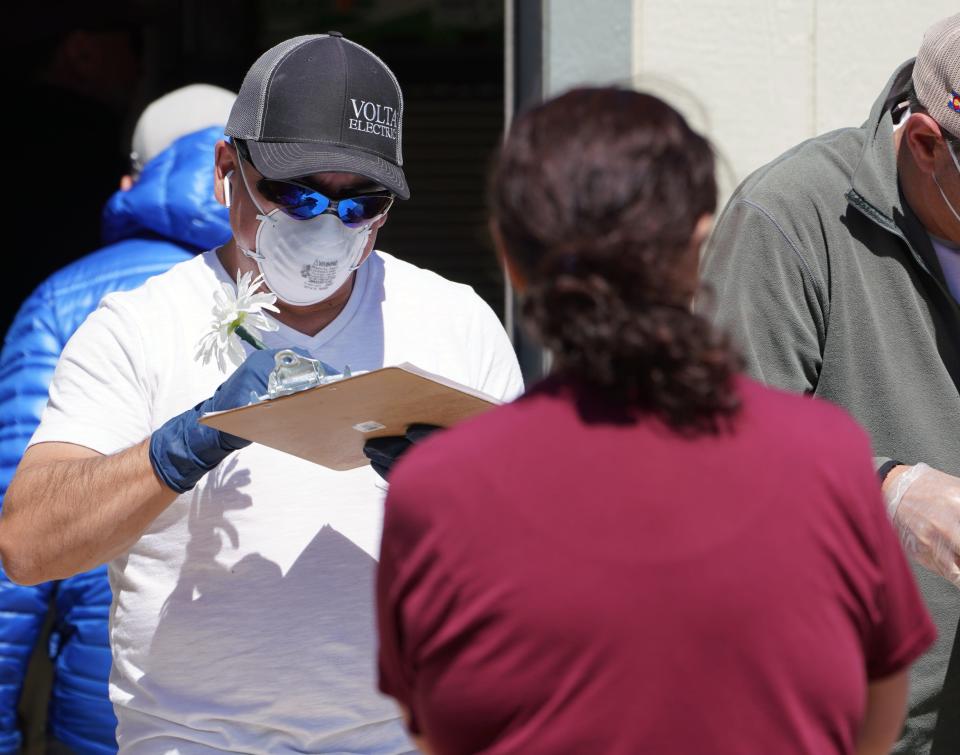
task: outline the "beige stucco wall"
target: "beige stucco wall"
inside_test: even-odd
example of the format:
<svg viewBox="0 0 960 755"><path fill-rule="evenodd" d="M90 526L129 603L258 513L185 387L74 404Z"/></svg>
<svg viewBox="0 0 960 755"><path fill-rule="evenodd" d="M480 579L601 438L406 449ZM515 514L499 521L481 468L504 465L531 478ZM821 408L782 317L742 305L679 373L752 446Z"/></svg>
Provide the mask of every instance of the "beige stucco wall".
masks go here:
<svg viewBox="0 0 960 755"><path fill-rule="evenodd" d="M805 138L839 127L860 124L896 65L915 55L927 26L957 10L957 0L588 0L507 0L508 13L512 3L540 2L543 12L543 91L548 96L580 83L633 85L665 96L712 137L726 161L720 175L724 194L752 170Z"/></svg>
<svg viewBox="0 0 960 755"><path fill-rule="evenodd" d="M723 190L798 141L830 129L861 123L895 66L916 54L924 31L931 23L956 11L956 0L661 0L632 0L632 65L634 85L663 93L711 135L728 162Z"/></svg>

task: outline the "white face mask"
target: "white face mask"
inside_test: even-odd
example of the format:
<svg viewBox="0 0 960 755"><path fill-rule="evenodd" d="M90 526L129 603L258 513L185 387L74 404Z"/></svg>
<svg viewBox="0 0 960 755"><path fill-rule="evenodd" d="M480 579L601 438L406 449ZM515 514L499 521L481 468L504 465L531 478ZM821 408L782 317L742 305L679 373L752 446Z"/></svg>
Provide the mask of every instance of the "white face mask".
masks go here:
<svg viewBox="0 0 960 755"><path fill-rule="evenodd" d="M266 284L281 301L294 306L309 306L323 301L340 289L359 266L372 230L373 221L357 227L348 227L334 214L322 214L310 219L294 219L278 208L265 214L250 188L241 161L240 171L248 194L260 213L257 217L260 222L255 241L256 251L241 248L244 254L256 261Z"/></svg>
<svg viewBox="0 0 960 755"><path fill-rule="evenodd" d="M958 222L960 222L960 213L953 205L942 188L935 172L933 174L933 179L944 201ZM960 176L960 161L955 153L949 143L946 146L951 157Z"/></svg>

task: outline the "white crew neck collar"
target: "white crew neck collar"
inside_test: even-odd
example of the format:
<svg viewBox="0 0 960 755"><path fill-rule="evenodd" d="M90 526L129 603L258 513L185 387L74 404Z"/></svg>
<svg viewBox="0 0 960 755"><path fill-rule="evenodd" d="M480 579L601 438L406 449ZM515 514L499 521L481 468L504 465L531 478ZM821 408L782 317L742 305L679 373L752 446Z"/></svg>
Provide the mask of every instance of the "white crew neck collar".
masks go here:
<svg viewBox="0 0 960 755"><path fill-rule="evenodd" d="M367 258L355 272L354 286L346 304L337 317L315 334L309 335L301 332L278 320L269 312L263 313L279 327L276 331L261 334L261 338L267 347L276 348L290 346L298 346L312 352L326 344L338 335L349 323L360 308L368 292L370 275L370 264L377 251L373 250ZM214 273L220 281L228 283L235 288L236 280L229 275L218 255L216 250L212 250L217 263L213 267Z"/></svg>

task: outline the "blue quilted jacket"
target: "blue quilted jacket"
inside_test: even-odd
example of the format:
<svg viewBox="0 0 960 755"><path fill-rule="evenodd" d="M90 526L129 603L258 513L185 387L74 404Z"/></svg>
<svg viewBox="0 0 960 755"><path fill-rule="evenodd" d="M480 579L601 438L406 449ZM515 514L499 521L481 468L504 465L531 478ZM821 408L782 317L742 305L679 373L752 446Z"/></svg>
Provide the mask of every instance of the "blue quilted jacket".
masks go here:
<svg viewBox="0 0 960 755"><path fill-rule="evenodd" d="M230 235L227 211L213 199L213 146L222 135L221 128L208 128L181 138L147 164L131 191L116 193L105 205L103 220L105 247L59 270L42 283L22 306L6 337L0 360L0 495L4 495L23 452L39 421L54 368L66 341L106 293L134 288L177 263L226 241ZM0 754L17 753L22 739L16 727L16 711L27 664L53 599L56 622L48 649L56 670L48 718L49 733L81 755L117 752L114 734L116 721L106 692L110 661L107 624L111 595L104 566L58 582L29 587L13 585L0 570Z"/></svg>

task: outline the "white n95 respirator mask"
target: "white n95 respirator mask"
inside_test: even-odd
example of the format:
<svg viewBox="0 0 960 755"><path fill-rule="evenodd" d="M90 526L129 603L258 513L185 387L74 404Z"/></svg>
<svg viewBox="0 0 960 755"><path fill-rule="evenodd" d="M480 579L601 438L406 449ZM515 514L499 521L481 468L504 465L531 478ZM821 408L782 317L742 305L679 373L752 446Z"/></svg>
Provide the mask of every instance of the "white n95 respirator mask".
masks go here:
<svg viewBox="0 0 960 755"><path fill-rule="evenodd" d="M307 218L293 217L280 207L265 213L248 183L241 161L240 170L247 193L260 213L256 218L260 221L255 240L255 251L240 247L244 254L256 261L267 287L283 302L296 306L308 306L324 301L341 288L361 263L361 258L371 235L373 223L389 206L390 199L378 216L348 226L335 214L323 213Z"/></svg>

